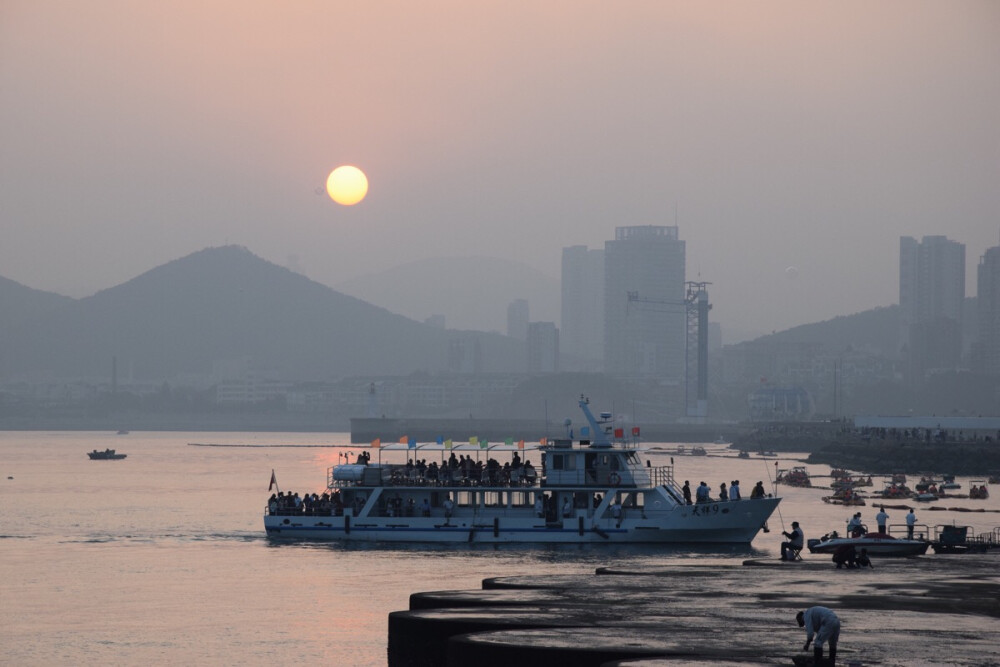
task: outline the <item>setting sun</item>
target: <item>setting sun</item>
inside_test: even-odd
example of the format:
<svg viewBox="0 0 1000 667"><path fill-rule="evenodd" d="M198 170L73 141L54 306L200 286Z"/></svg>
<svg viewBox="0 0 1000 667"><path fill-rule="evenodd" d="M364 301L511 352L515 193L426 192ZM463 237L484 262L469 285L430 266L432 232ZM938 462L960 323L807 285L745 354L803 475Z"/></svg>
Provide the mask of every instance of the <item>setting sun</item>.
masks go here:
<svg viewBox="0 0 1000 667"><path fill-rule="evenodd" d="M368 180L363 171L353 165L344 165L336 168L329 174L326 185L327 193L336 203L347 206L357 204L365 198L368 190Z"/></svg>

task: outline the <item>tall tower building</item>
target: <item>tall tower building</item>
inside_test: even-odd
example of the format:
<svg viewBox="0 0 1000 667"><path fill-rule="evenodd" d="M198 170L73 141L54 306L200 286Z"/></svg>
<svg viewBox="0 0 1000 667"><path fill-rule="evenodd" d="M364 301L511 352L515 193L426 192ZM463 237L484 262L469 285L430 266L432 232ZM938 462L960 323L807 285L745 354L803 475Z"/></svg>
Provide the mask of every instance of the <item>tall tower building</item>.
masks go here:
<svg viewBox="0 0 1000 667"><path fill-rule="evenodd" d="M920 379L931 369L954 368L960 363L962 347L961 325L963 304L965 296L965 245L940 236L925 236L919 243L912 237L900 237L900 282L899 295L904 342L911 378Z"/></svg>
<svg viewBox="0 0 1000 667"><path fill-rule="evenodd" d="M552 322L533 322L528 325L527 342L527 372L532 373L553 373L559 371L559 331Z"/></svg>
<svg viewBox="0 0 1000 667"><path fill-rule="evenodd" d="M605 371L614 375L655 378L675 382L683 382L685 375L685 360L686 314L684 305L685 293L685 242L679 239L677 226L628 226L615 228L615 239L605 243L605 310L604 325ZM642 300L630 302L629 293Z"/></svg>
<svg viewBox="0 0 1000 667"><path fill-rule="evenodd" d="M1000 375L1000 246L988 248L981 258L977 270L978 340L976 346L976 367L984 373Z"/></svg>
<svg viewBox="0 0 1000 667"><path fill-rule="evenodd" d="M527 339L529 319L529 304L527 300L523 299L517 299L508 304L507 315L507 335L522 341Z"/></svg>
<svg viewBox="0 0 1000 667"><path fill-rule="evenodd" d="M563 248L562 254L561 277L561 317L560 346L569 370L597 370L601 367L604 351L604 250L579 245Z"/></svg>

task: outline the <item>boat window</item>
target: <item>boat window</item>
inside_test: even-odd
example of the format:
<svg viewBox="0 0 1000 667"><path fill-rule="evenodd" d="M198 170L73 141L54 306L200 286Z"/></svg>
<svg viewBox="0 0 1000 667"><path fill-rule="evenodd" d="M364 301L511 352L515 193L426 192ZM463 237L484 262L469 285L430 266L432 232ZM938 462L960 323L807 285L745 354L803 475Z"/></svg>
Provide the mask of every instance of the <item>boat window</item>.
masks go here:
<svg viewBox="0 0 1000 667"><path fill-rule="evenodd" d="M563 468L564 458L562 454L556 454L551 457L552 459L552 470L562 470Z"/></svg>
<svg viewBox="0 0 1000 667"><path fill-rule="evenodd" d="M621 464L619 457L613 457L610 462L610 469L616 471L622 469Z"/></svg>
<svg viewBox="0 0 1000 667"><path fill-rule="evenodd" d="M576 461L575 456L571 455L555 454L552 458L552 470L572 470L576 469L575 461Z"/></svg>

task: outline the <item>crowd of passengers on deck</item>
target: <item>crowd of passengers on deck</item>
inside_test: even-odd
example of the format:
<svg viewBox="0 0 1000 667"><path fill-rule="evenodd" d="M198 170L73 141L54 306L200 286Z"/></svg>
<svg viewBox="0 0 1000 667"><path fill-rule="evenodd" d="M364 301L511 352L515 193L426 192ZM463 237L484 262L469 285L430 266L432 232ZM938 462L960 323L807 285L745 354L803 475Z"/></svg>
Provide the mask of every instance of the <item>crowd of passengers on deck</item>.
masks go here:
<svg viewBox="0 0 1000 667"><path fill-rule="evenodd" d="M268 502L268 513L274 515L299 515L342 516L344 507L340 492L318 494L314 493L307 493L301 496L297 493L285 493L280 491L276 494L272 494Z"/></svg>
<svg viewBox="0 0 1000 667"><path fill-rule="evenodd" d="M391 465L391 481L392 485L437 486L475 486L479 485L500 486L531 486L535 484L538 476L536 470L529 460L522 463L520 455L514 451L511 462L501 465L495 458L490 458L484 463L469 456L461 455L457 457L453 451L447 460L439 464L433 461L428 464L425 459L409 459L405 465Z"/></svg>

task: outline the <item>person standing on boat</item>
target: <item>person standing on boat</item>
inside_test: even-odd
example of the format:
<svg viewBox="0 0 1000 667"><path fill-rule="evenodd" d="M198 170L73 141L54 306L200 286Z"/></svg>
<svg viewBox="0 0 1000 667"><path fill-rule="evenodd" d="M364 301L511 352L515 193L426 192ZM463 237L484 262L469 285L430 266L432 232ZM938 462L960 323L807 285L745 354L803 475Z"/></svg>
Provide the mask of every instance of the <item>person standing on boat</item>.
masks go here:
<svg viewBox="0 0 1000 667"><path fill-rule="evenodd" d="M565 518L570 518L572 514L572 504L568 496L564 498L562 506L562 516Z"/></svg>
<svg viewBox="0 0 1000 667"><path fill-rule="evenodd" d="M692 505L692 497L691 492L690 485L689 481L685 480L682 490L683 497L687 505Z"/></svg>
<svg viewBox="0 0 1000 667"><path fill-rule="evenodd" d="M696 491L696 499L698 503L705 503L710 502L710 489L707 484L703 481L701 481L699 486Z"/></svg>
<svg viewBox="0 0 1000 667"><path fill-rule="evenodd" d="M727 486L724 481L720 486L720 491L719 500L724 502L729 500L729 494L727 490Z"/></svg>
<svg viewBox="0 0 1000 667"><path fill-rule="evenodd" d="M732 480L729 490L729 501L736 501L741 500L740 488L738 480Z"/></svg>
<svg viewBox="0 0 1000 667"><path fill-rule="evenodd" d="M796 620L800 628L804 627L807 633L807 640L802 650L807 651L815 636L814 653L814 664L818 666L826 664L835 665L836 654L840 631L840 620L834 612L828 608L821 606L815 606L800 612L796 615ZM829 663L823 663L823 643L829 643Z"/></svg>
<svg viewBox="0 0 1000 667"><path fill-rule="evenodd" d="M889 515L885 511L884 506L880 506L880 512L876 516L876 521L878 528L878 532L882 534L887 534L886 526Z"/></svg>
<svg viewBox="0 0 1000 667"><path fill-rule="evenodd" d="M534 505L534 509L536 514L536 517L540 518L544 517L544 503L541 494L536 494Z"/></svg>
<svg viewBox="0 0 1000 667"><path fill-rule="evenodd" d="M445 499L443 503L444 513L446 519L446 523L448 523L453 513L454 503L449 495Z"/></svg>
<svg viewBox="0 0 1000 667"><path fill-rule="evenodd" d="M623 515L622 511L622 507L619 496L616 496L611 506L611 513L612 517L616 522L616 527L620 527Z"/></svg>
<svg viewBox="0 0 1000 667"><path fill-rule="evenodd" d="M799 551L803 548L804 542L804 534L800 527L798 522L792 522L792 531L782 533L789 541L782 542L780 548L782 561L790 561L794 560L794 555L790 552L795 551Z"/></svg>
<svg viewBox="0 0 1000 667"><path fill-rule="evenodd" d="M861 518L861 513L857 512L852 516L847 525L847 534L852 537L858 537L864 534L864 531Z"/></svg>
<svg viewBox="0 0 1000 667"><path fill-rule="evenodd" d="M907 539L914 539L914 531L916 519L915 514L913 509L910 509L908 514L906 515L907 535Z"/></svg>
<svg viewBox="0 0 1000 667"><path fill-rule="evenodd" d="M751 499L756 499L765 498L766 494L762 481L758 481L751 493Z"/></svg>

